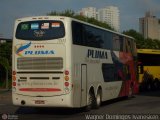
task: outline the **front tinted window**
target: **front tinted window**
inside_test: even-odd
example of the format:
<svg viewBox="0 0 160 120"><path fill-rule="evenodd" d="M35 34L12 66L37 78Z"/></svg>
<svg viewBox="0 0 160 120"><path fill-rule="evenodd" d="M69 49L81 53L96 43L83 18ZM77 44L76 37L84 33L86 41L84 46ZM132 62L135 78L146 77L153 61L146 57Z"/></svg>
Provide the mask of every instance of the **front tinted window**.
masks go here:
<svg viewBox="0 0 160 120"><path fill-rule="evenodd" d="M61 38L65 36L65 32L64 25L61 21L49 20L43 20L41 21L34 21L22 22L19 24L18 24L16 32L16 37L17 39L30 40L49 40L54 39Z"/></svg>

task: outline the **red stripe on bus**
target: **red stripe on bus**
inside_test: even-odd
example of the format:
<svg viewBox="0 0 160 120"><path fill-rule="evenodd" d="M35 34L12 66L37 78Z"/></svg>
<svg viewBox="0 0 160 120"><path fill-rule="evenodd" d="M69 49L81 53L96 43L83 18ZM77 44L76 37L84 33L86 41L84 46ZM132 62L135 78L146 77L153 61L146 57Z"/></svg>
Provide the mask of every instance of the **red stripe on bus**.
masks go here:
<svg viewBox="0 0 160 120"><path fill-rule="evenodd" d="M38 92L52 92L61 91L61 89L57 88L22 88L18 89L21 91L25 91Z"/></svg>

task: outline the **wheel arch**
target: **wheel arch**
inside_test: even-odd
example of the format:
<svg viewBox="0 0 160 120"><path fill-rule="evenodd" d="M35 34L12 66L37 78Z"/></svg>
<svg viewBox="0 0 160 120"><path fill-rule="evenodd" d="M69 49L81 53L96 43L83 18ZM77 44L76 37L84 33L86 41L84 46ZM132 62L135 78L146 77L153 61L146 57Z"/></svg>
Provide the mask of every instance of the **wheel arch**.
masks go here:
<svg viewBox="0 0 160 120"><path fill-rule="evenodd" d="M95 90L94 86L90 86L88 89L88 94L90 92L94 93L95 96Z"/></svg>

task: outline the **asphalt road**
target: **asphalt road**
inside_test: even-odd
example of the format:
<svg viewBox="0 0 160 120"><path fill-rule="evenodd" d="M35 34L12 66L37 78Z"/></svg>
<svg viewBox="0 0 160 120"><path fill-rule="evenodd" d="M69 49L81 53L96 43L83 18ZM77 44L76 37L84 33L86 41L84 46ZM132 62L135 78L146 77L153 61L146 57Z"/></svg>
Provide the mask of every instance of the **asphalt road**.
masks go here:
<svg viewBox="0 0 160 120"><path fill-rule="evenodd" d="M144 120L148 119L153 120L153 119L158 120L160 120L160 91L149 92L147 93L143 93L136 95L132 98L129 99L127 98L118 99L102 103L102 106L98 109L94 109L90 111L86 112L82 109L74 109L54 108L41 108L23 107L13 106L11 100L11 91L7 91L9 92L0 92L0 119L5 118L6 114L9 119L28 120L59 120L57 119L64 120L88 120L86 119L95 120L110 120L108 119L115 120L115 119L120 120L139 119Z"/></svg>

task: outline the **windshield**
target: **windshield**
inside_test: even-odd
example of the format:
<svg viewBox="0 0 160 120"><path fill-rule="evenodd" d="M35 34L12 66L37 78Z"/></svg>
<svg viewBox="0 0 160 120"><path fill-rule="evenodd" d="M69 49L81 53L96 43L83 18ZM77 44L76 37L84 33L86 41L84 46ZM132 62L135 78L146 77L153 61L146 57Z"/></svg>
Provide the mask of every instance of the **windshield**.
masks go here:
<svg viewBox="0 0 160 120"><path fill-rule="evenodd" d="M40 21L32 21L22 22L18 24L16 32L16 37L17 39L30 40L49 40L54 39L61 38L65 36L65 32L64 25L61 21L49 20L44 20Z"/></svg>

